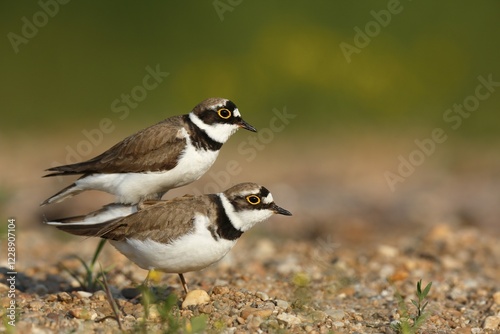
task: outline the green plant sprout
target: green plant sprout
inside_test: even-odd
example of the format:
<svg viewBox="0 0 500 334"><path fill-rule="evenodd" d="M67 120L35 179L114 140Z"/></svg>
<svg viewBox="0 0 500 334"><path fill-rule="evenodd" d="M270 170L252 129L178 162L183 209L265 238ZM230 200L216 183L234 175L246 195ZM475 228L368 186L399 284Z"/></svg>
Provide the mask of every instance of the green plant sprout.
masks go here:
<svg viewBox="0 0 500 334"><path fill-rule="evenodd" d="M66 266L62 265L63 269L69 273L73 278L77 280L82 290L86 291L93 292L100 288L101 284L101 280L104 274L108 272L110 268L103 272L102 270L96 274L94 274L94 269L98 258L105 244L104 242L100 242L94 253L93 257L89 265L83 259L78 256L72 256L77 259L78 259L85 269L85 273L83 277L78 273L67 268Z"/></svg>
<svg viewBox="0 0 500 334"><path fill-rule="evenodd" d="M422 279L417 282L416 296L417 294L417 300L411 299L411 303L416 307L416 314L410 314L402 296L398 293L397 295L398 299L398 307L401 314L401 320L393 321L389 327L398 333L405 334L415 334L424 323L430 314L424 311L428 304L428 301L424 301L430 291L432 285L431 281L422 291Z"/></svg>

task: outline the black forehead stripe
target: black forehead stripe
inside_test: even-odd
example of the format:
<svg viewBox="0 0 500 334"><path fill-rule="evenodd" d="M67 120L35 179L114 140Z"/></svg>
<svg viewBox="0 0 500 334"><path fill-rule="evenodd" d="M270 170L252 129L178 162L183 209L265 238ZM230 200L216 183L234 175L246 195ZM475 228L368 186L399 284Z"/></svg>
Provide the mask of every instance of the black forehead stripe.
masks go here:
<svg viewBox="0 0 500 334"><path fill-rule="evenodd" d="M185 120L189 127L189 134L192 144L198 149L202 149L207 150L216 151L220 150L223 144L214 140L210 137L208 135L205 131L197 127L194 123L190 121L188 116L185 114Z"/></svg>
<svg viewBox="0 0 500 334"><path fill-rule="evenodd" d="M218 195L212 194L208 196L210 196L213 201L216 205L216 216L217 234L221 237L227 240L235 240L239 238L243 233L243 232L235 228L231 222L225 211L223 206L222 201Z"/></svg>
<svg viewBox="0 0 500 334"><path fill-rule="evenodd" d="M225 104L225 106L223 106L232 111L236 109L237 107L232 101L228 100Z"/></svg>
<svg viewBox="0 0 500 334"><path fill-rule="evenodd" d="M269 195L270 191L266 188L262 186L260 192L261 196L263 197L267 197Z"/></svg>

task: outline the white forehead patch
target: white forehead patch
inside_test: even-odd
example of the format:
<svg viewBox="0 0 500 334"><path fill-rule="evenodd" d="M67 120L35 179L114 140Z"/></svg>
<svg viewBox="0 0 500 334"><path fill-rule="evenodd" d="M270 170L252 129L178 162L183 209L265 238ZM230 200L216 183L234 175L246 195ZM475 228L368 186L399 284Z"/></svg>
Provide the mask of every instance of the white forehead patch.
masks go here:
<svg viewBox="0 0 500 334"><path fill-rule="evenodd" d="M267 196L262 198L262 202L265 204L269 204L274 202L273 197L271 193L270 192Z"/></svg>
<svg viewBox="0 0 500 334"><path fill-rule="evenodd" d="M246 191L239 192L238 194L243 197L245 197L249 195L257 194L259 193L259 189L257 188L255 189L250 189Z"/></svg>
<svg viewBox="0 0 500 334"><path fill-rule="evenodd" d="M239 108L235 108L233 111L233 115L237 117L241 117L241 115L238 109Z"/></svg>

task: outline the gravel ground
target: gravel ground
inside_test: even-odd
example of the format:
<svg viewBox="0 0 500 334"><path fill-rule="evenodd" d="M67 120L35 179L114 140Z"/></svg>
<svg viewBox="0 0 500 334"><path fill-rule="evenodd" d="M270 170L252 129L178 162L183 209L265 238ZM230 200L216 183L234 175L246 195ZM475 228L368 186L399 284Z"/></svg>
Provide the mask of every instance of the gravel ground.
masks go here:
<svg viewBox="0 0 500 334"><path fill-rule="evenodd" d="M188 328L188 319L194 319L192 326L203 325L207 332L241 333L245 332L336 333L395 333L390 327L390 323L400 318L402 309L398 304L398 295L402 296L411 314L410 299L415 299L415 283L422 278L424 285L432 281L428 308L429 316L421 328L421 333L495 333L500 331L500 245L496 239L473 228L455 228L443 223L417 236L396 238L387 232L376 244L352 245L338 243L328 238L311 241L290 240L272 241L264 236L255 234L243 239L224 261L201 272L186 274L191 290L200 289L208 292L209 302L184 308L180 305L185 297L176 275L161 275L152 288L153 300L146 320L140 298L133 299L137 292L134 288L144 279L146 272L137 268L107 245L100 261L114 264L107 275L111 292L118 306L120 318L124 330L136 331L145 326L148 332L166 330L168 322L162 318L161 311L168 296L173 294L179 297L171 312L174 323ZM18 273L16 285L17 317L16 330L20 333L83 332L94 331L103 333L120 332L105 291L89 292L81 291L77 281L62 269L62 265L72 270L82 272L82 265L72 257L47 265L33 266ZM91 253L95 244L89 240L83 242L74 240L61 246L66 249L75 247L85 257ZM3 283L0 287L2 314L11 302L7 294L9 287ZM40 234L31 232L23 238L35 238ZM1 268L2 282L6 277L6 268Z"/></svg>
<svg viewBox="0 0 500 334"><path fill-rule="evenodd" d="M274 217L245 234L226 258L201 272L185 274L191 290L208 292L208 300L187 298L176 275L158 274L151 290L147 317L136 288L147 274L107 244L98 260L107 272L107 281L124 330L128 332L157 332L176 327L182 332L194 332L201 327L208 333L280 332L287 333L397 333L389 326L402 317L401 297L411 315L415 312L410 299L416 299L416 283L433 283L428 298L428 317L420 328L420 333L500 333L500 250L498 222L500 215L499 175L500 163L496 149L460 148L460 153L444 153L429 160L393 192L389 191L383 176L384 170L395 169L398 155L408 151L391 143L369 139L331 147L332 158L313 168L310 162L322 156L321 142L304 151L299 163L294 154L298 148L275 143L252 162L241 161L242 172L231 179L232 184L250 180L264 184L272 191L277 203L293 213L292 217ZM0 323L0 330L22 333L54 333L83 332L112 333L120 331L108 297L99 285L95 291L83 291L78 282L65 268L84 275L84 268L75 255L89 262L99 241L69 236L41 223L44 215L50 218L89 212L108 202L110 198L98 192L80 195L63 203L38 209L38 203L68 183L69 179L41 179L42 170L47 167L47 155L56 158L60 143L44 143L48 150L34 152L32 144L19 142L15 153L5 146L7 161L24 161L14 169L1 162L2 189L10 190L9 201L0 203L7 214L16 218L16 282L14 292L17 304L15 329L8 324L8 308L10 304L9 263L3 252L7 247L6 239L0 239L0 314L4 321ZM193 185L168 193L173 196L197 192L197 187L214 181L208 176ZM242 159L228 153L211 170L223 171L229 159ZM185 299L197 305L184 307Z"/></svg>

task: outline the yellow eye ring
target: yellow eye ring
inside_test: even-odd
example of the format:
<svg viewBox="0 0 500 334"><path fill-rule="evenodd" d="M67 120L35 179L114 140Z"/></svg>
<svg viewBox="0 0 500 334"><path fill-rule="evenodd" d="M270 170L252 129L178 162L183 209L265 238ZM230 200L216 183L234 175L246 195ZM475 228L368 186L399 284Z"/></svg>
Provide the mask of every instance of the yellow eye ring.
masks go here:
<svg viewBox="0 0 500 334"><path fill-rule="evenodd" d="M217 111L217 112L220 117L224 119L227 119L231 117L231 111L226 108L222 108Z"/></svg>
<svg viewBox="0 0 500 334"><path fill-rule="evenodd" d="M261 200L258 196L254 195L250 195L246 197L246 199L250 204L255 205L259 204L261 201Z"/></svg>

